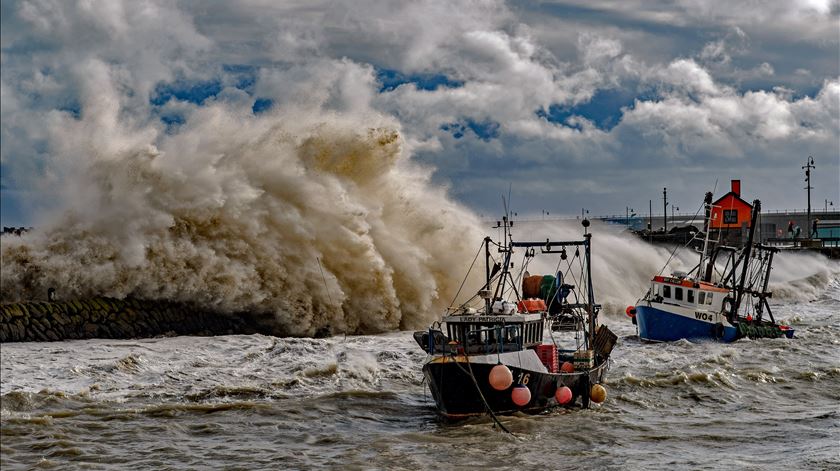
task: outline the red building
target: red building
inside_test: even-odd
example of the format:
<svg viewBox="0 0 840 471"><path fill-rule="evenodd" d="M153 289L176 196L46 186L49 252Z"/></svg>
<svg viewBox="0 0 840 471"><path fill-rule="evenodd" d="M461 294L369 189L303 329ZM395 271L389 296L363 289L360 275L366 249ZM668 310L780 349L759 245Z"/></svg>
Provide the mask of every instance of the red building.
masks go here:
<svg viewBox="0 0 840 471"><path fill-rule="evenodd" d="M741 198L741 189L740 180L731 180L731 190L713 203L710 225L710 230L715 230L719 231L720 239L723 243L740 245L746 236L746 232L749 228L751 220L752 205Z"/></svg>

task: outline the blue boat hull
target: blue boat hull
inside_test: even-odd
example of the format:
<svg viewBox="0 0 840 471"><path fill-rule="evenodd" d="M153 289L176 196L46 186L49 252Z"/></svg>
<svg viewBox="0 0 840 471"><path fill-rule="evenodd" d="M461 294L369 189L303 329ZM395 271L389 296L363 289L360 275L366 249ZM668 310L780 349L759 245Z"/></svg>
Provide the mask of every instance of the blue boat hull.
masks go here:
<svg viewBox="0 0 840 471"><path fill-rule="evenodd" d="M739 338L738 329L730 325L709 323L705 321L691 318L646 305L637 305L636 310L636 319L639 331L639 337L644 340L657 341L673 341L682 339L697 340L708 340L724 342L732 342Z"/></svg>

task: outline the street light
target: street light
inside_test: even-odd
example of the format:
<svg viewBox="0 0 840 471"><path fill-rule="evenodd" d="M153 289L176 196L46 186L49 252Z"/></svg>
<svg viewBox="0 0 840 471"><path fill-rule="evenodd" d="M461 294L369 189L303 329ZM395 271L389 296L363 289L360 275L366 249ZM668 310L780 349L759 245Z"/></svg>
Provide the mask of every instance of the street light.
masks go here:
<svg viewBox="0 0 840 471"><path fill-rule="evenodd" d="M680 208L672 205L671 207L672 211L672 223L675 227L676 226L675 221L674 210L679 211Z"/></svg>
<svg viewBox="0 0 840 471"><path fill-rule="evenodd" d="M825 199L825 212L828 212L828 206L833 206L833 201L828 201L830 200Z"/></svg>

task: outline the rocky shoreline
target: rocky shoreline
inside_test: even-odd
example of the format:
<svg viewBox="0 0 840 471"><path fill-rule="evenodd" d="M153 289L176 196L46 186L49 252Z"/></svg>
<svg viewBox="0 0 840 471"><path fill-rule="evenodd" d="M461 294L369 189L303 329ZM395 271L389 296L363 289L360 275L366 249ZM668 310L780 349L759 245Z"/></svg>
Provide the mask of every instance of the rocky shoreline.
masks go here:
<svg viewBox="0 0 840 471"><path fill-rule="evenodd" d="M182 335L215 335L263 333L254 319L247 316L219 314L176 303L158 301L126 300L98 297L88 299L54 302L34 301L2 304L0 308L0 342L55 341L73 339L106 338L119 339Z"/></svg>

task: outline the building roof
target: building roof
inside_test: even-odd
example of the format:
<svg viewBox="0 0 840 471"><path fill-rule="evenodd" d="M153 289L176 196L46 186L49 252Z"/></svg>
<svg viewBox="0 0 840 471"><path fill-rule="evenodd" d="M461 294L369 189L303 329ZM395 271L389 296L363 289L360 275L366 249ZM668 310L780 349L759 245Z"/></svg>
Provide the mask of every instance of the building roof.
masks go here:
<svg viewBox="0 0 840 471"><path fill-rule="evenodd" d="M742 199L739 195L732 191L730 191L724 195L713 202L713 205L717 205L720 202L725 199L730 195L739 201L751 208L752 208L752 205L746 201Z"/></svg>

